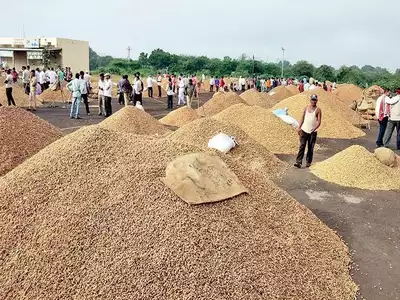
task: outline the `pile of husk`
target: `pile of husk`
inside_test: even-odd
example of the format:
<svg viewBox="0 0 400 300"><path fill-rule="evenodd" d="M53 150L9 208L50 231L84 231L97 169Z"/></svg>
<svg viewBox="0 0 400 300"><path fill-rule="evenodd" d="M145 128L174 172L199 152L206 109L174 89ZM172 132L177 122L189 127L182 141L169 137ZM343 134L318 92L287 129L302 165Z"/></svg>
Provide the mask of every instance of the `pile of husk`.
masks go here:
<svg viewBox="0 0 400 300"><path fill-rule="evenodd" d="M29 96L27 95L22 87L18 85L13 85L12 89L12 93L15 103L17 107L29 107ZM8 104L6 93L6 87L4 86L5 87L0 87L0 102L3 106L7 106ZM37 96L36 102L36 106L38 107L42 106L42 105Z"/></svg>
<svg viewBox="0 0 400 300"><path fill-rule="evenodd" d="M240 96L248 105L255 106L259 106L268 109L272 107L279 102L275 100L270 96L266 93L261 93L254 89L249 89L241 94Z"/></svg>
<svg viewBox="0 0 400 300"><path fill-rule="evenodd" d="M46 121L38 117L31 113L18 108L10 107L0 107L0 176L5 174L30 157L48 145L62 136L61 132L56 128Z"/></svg>
<svg viewBox="0 0 400 300"><path fill-rule="evenodd" d="M242 194L234 198L214 204L191 206L179 199L159 178L164 178L166 165L178 156L199 151L196 147L183 145L168 140L108 131L97 126L89 126L81 129L57 141L0 179L0 249L0 294L5 299L184 299L326 299L353 300L358 289L349 274L349 250L338 236L307 209L267 179L244 168L227 157L223 159L248 190L248 194Z"/></svg>
<svg viewBox="0 0 400 300"><path fill-rule="evenodd" d="M287 86L278 86L269 92L268 94L274 101L279 102L287 98L291 97L296 94L290 90Z"/></svg>
<svg viewBox="0 0 400 300"><path fill-rule="evenodd" d="M171 132L163 125L156 119L149 114L143 111L132 106L126 106L100 123L99 124L100 127L111 131L115 131L125 133L129 133L141 135L161 135Z"/></svg>
<svg viewBox="0 0 400 300"><path fill-rule="evenodd" d="M170 126L180 127L191 122L200 118L196 110L190 108L186 106L185 106L171 112L167 115L159 120L162 124Z"/></svg>
<svg viewBox="0 0 400 300"><path fill-rule="evenodd" d="M226 155L235 161L241 164L246 168L268 177L275 176L279 174L289 166L280 160L263 146L252 139L242 130L233 125L221 123L211 118L203 118L192 122L182 127L167 137L172 141L179 142L186 144L193 145L203 150L207 149L209 140L217 134L222 133L235 137L238 145Z"/></svg>
<svg viewBox="0 0 400 300"><path fill-rule="evenodd" d="M236 104L244 104L245 102L242 98L235 93L233 92L218 92L214 94L212 98L199 108L197 110L199 115L202 116L212 116L217 114L229 107Z"/></svg>
<svg viewBox="0 0 400 300"><path fill-rule="evenodd" d="M400 190L400 168L398 163L396 168L389 167L380 162L375 156L362 146L356 145L348 148L330 158L311 167L312 173L322 179L339 185L348 187L372 190Z"/></svg>
<svg viewBox="0 0 400 300"><path fill-rule="evenodd" d="M297 154L299 146L299 137L296 129L285 123L280 119L274 115L268 110L255 106L250 106L243 104L239 104L230 107L214 117L216 120L226 124L237 126L247 134L251 138L265 147L271 152L277 154Z"/></svg>
<svg viewBox="0 0 400 300"><path fill-rule="evenodd" d="M354 112L344 103L333 94L322 89L317 89L312 91L308 91L281 101L270 110L272 111L279 108L288 108L288 114L300 121L306 106L310 105L310 99L312 94L318 94L318 106L322 112L322 122L318 132L319 137L327 138L348 139L356 138L366 135L363 131L353 125L353 120Z"/></svg>
<svg viewBox="0 0 400 300"><path fill-rule="evenodd" d="M337 88L333 93L337 96L345 103L349 105L355 101L357 101L357 102L361 100L363 96L363 90L357 86L353 84L342 84L337 87Z"/></svg>

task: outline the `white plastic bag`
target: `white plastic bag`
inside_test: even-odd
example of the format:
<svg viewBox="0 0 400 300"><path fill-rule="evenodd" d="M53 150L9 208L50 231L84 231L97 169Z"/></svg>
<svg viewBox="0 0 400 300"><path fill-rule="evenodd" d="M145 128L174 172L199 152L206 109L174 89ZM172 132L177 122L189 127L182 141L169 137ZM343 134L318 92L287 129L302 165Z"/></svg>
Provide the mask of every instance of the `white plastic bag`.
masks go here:
<svg viewBox="0 0 400 300"><path fill-rule="evenodd" d="M208 147L214 149L215 149L223 153L227 153L233 148L237 145L235 138L222 133L218 134L212 138L210 140L208 143Z"/></svg>
<svg viewBox="0 0 400 300"><path fill-rule="evenodd" d="M299 126L299 124L297 120L291 116L287 115L279 115L278 117L283 121L288 124L294 126L292 127L298 128Z"/></svg>
<svg viewBox="0 0 400 300"><path fill-rule="evenodd" d="M141 110L144 111L145 111L143 106L141 105L139 101L137 101L135 106L136 108Z"/></svg>

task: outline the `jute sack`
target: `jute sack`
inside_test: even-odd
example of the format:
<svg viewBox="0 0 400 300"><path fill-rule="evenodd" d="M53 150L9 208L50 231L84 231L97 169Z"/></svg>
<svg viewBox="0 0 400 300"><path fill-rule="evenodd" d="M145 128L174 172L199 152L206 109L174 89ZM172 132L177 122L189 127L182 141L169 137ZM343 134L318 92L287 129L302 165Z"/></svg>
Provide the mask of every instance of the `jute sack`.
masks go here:
<svg viewBox="0 0 400 300"><path fill-rule="evenodd" d="M246 188L241 184L238 178L219 157L209 155L202 153L194 153L182 156L169 163L166 169L166 177L161 179L164 183L180 197L184 201L189 204L195 205L205 203L217 202L248 192Z"/></svg>
<svg viewBox="0 0 400 300"><path fill-rule="evenodd" d="M394 167L396 164L396 154L391 150L387 148L381 147L382 148L377 148L374 153L376 158L382 163L390 167Z"/></svg>

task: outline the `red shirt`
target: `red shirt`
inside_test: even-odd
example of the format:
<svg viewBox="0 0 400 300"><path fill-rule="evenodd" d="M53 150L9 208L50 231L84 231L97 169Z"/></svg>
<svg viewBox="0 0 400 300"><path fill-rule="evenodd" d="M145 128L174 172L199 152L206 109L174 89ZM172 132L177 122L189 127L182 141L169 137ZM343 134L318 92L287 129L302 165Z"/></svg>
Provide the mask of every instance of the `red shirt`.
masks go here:
<svg viewBox="0 0 400 300"><path fill-rule="evenodd" d="M304 84L302 83L300 83L298 88L300 92L300 93L304 92Z"/></svg>
<svg viewBox="0 0 400 300"><path fill-rule="evenodd" d="M223 78L221 78L220 81L220 87L224 87L225 86L225 82Z"/></svg>

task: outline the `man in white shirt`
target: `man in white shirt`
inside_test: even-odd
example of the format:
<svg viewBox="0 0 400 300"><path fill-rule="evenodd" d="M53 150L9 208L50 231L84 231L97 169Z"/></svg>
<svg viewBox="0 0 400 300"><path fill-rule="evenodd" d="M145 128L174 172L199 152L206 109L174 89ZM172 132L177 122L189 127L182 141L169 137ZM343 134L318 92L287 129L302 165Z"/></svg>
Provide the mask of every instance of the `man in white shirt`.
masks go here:
<svg viewBox="0 0 400 300"><path fill-rule="evenodd" d="M88 71L86 71L86 73L84 75L84 80L90 84L91 80L91 79L90 75Z"/></svg>
<svg viewBox="0 0 400 300"><path fill-rule="evenodd" d="M104 104L104 88L105 80L104 75L102 72L99 77L100 77L98 84L98 103L99 111L98 115L101 116L101 115L105 115Z"/></svg>
<svg viewBox="0 0 400 300"><path fill-rule="evenodd" d="M397 140L396 145L397 150L400 150L400 89L397 90L397 95L391 99L387 98L386 99L386 104L390 106L389 111L389 117L383 140L384 147L388 147L390 143L393 132L396 127L397 135Z"/></svg>
<svg viewBox="0 0 400 300"><path fill-rule="evenodd" d="M210 92L213 92L214 90L214 86L215 80L213 76L211 76L209 84L210 86Z"/></svg>
<svg viewBox="0 0 400 300"><path fill-rule="evenodd" d="M46 84L45 82L46 88L46 89L49 88L50 82L50 76L51 70L49 69L45 71L45 76Z"/></svg>
<svg viewBox="0 0 400 300"><path fill-rule="evenodd" d="M150 75L149 75L147 79L147 83L148 95L149 98L153 98L153 85L154 81Z"/></svg>
<svg viewBox="0 0 400 300"><path fill-rule="evenodd" d="M79 114L79 112L81 100L82 87L80 79L80 75L81 74L77 73L74 79L67 84L67 89L71 91L72 93L72 101L70 114L70 118L80 119Z"/></svg>
<svg viewBox="0 0 400 300"><path fill-rule="evenodd" d="M157 80L158 91L159 97L160 99L162 96L162 77L161 73L158 73Z"/></svg>
<svg viewBox="0 0 400 300"><path fill-rule="evenodd" d="M24 89L24 91L29 84L30 80L30 72L24 65L22 68L23 72L22 73L22 80Z"/></svg>
<svg viewBox="0 0 400 300"><path fill-rule="evenodd" d="M6 72L7 75L6 76L5 82L6 86L6 97L7 95L8 106L12 106L10 105L16 106L14 99L12 95L12 90L13 78L11 74L11 70L8 69Z"/></svg>
<svg viewBox="0 0 400 300"><path fill-rule="evenodd" d="M304 91L309 91L311 86L312 85L308 82L307 81L304 85Z"/></svg>
<svg viewBox="0 0 400 300"><path fill-rule="evenodd" d="M40 73L39 80L39 84L40 82L42 92L46 90L46 69L43 69Z"/></svg>
<svg viewBox="0 0 400 300"><path fill-rule="evenodd" d="M383 140L387 126L388 122L389 106L385 101L390 100L389 96L390 94L390 90L386 89L384 94L377 99L376 104L375 113L379 123L379 130L377 139L376 143L377 147L381 147L384 146Z"/></svg>
<svg viewBox="0 0 400 300"><path fill-rule="evenodd" d="M103 87L104 95L104 101L105 113L105 117L108 117L112 115L112 106L111 102L112 98L112 89L113 85L111 79L111 77L109 73L106 73L105 76L104 89Z"/></svg>
<svg viewBox="0 0 400 300"><path fill-rule="evenodd" d="M186 104L185 99L185 84L183 78L181 81L180 79L179 86L178 103L177 105L180 106L180 105L184 105Z"/></svg>
<svg viewBox="0 0 400 300"><path fill-rule="evenodd" d="M81 71L80 74L80 82L82 86L82 92L81 96L83 101L85 105L87 115L90 116L90 113L88 101L88 83L84 78L85 75L83 71Z"/></svg>
<svg viewBox="0 0 400 300"><path fill-rule="evenodd" d="M139 104L136 102L139 102L141 106L142 104L143 106L142 99L143 83L140 78L140 73L136 73L135 77L136 79L135 83L134 84L134 105Z"/></svg>
<svg viewBox="0 0 400 300"><path fill-rule="evenodd" d="M54 72L54 68L51 68L48 72L47 77L48 75L48 79L50 86L52 86L56 83L57 79L57 75L55 71Z"/></svg>

